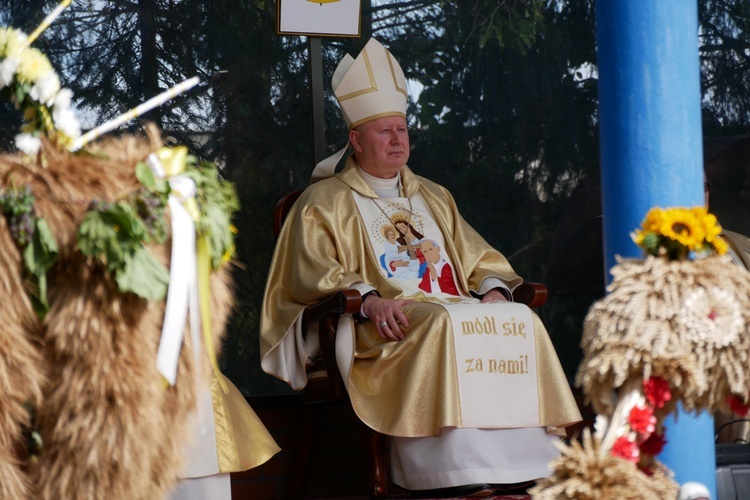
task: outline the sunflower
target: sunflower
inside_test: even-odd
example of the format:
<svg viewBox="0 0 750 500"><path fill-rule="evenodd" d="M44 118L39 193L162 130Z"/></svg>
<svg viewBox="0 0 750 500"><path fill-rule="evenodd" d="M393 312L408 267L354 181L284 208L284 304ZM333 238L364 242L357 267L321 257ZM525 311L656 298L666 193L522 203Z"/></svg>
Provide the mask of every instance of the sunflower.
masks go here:
<svg viewBox="0 0 750 500"><path fill-rule="evenodd" d="M705 236L706 243L712 243L716 237L720 236L722 229L716 218L713 214L708 213L706 207L694 207L692 210L697 217L702 220Z"/></svg>
<svg viewBox="0 0 750 500"><path fill-rule="evenodd" d="M728 245L724 239L720 237L714 237L710 243L714 249L717 253L717 254L721 255L725 254L728 250Z"/></svg>
<svg viewBox="0 0 750 500"><path fill-rule="evenodd" d="M645 218L642 224L642 228L644 233L653 232L658 232L661 228L664 217L665 211L658 207L654 207L647 213Z"/></svg>
<svg viewBox="0 0 750 500"><path fill-rule="evenodd" d="M632 240L639 246L643 247L644 245L644 241L647 233L644 231L637 229L636 229L631 235Z"/></svg>
<svg viewBox="0 0 750 500"><path fill-rule="evenodd" d="M701 218L697 217L693 211L680 208L673 208L665 210L659 231L665 238L673 240L688 248L690 250L696 250L702 248L705 237L705 232L703 223Z"/></svg>
<svg viewBox="0 0 750 500"><path fill-rule="evenodd" d="M714 215L709 213L705 207L701 206L690 208L679 207L663 209L659 207L652 208L646 215L640 228L631 233L631 237L635 243L645 250L647 254L656 256L665 255L671 260L687 258L690 252L715 252L723 255L728 249L727 243L720 237L722 229Z"/></svg>

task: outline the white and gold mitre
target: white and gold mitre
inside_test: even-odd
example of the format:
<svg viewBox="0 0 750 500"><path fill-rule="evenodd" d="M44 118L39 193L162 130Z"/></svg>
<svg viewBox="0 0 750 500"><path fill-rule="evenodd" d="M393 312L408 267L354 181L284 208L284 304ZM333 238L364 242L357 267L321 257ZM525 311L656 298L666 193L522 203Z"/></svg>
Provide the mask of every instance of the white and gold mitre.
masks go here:
<svg viewBox="0 0 750 500"><path fill-rule="evenodd" d="M386 48L376 38L371 38L355 59L348 54L341 60L334 73L332 80L333 91L340 105L349 130L369 121L388 116L397 116L406 117L407 92L405 76L398 62Z"/></svg>
<svg viewBox="0 0 750 500"><path fill-rule="evenodd" d="M340 105L346 122L350 130L362 124L382 117L395 116L406 118L407 92L405 76L399 64L389 51L375 38L371 38L356 58L346 55L337 66L332 79L332 89ZM345 147L333 155L321 161L315 166L311 178L311 184L334 175L336 166L349 149L349 142Z"/></svg>

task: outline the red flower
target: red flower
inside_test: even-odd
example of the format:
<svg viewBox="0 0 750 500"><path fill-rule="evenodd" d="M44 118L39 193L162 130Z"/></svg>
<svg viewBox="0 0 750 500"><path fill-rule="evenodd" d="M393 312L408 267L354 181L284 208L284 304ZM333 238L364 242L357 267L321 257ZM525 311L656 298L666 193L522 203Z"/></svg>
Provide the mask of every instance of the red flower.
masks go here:
<svg viewBox="0 0 750 500"><path fill-rule="evenodd" d="M640 449L641 453L652 456L655 456L662 452L661 451L666 443L664 436L656 433L652 433L645 441L640 444Z"/></svg>
<svg viewBox="0 0 750 500"><path fill-rule="evenodd" d="M628 419L631 429L643 436L647 437L655 431L656 418L653 414L653 410L650 407L636 406L631 409Z"/></svg>
<svg viewBox="0 0 750 500"><path fill-rule="evenodd" d="M621 457L631 462L636 463L639 461L640 452L636 443L625 436L620 436L615 442L612 449L612 455Z"/></svg>
<svg viewBox="0 0 750 500"><path fill-rule="evenodd" d="M638 467L643 473L649 477L653 477L654 473L653 467L651 465L647 466L639 464Z"/></svg>
<svg viewBox="0 0 750 500"><path fill-rule="evenodd" d="M736 414L741 417L745 417L747 415L749 410L748 405L743 402L740 398L734 395L727 396L727 401L729 405L731 410Z"/></svg>
<svg viewBox="0 0 750 500"><path fill-rule="evenodd" d="M649 403L656 409L663 408L666 402L672 399L669 383L661 377L653 376L643 383L644 393Z"/></svg>

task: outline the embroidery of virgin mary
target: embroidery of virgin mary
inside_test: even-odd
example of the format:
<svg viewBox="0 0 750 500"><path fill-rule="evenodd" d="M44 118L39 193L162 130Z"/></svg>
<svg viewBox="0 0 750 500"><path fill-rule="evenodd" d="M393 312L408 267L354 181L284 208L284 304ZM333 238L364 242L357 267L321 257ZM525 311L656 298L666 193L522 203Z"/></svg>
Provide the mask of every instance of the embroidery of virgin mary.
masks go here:
<svg viewBox="0 0 750 500"><path fill-rule="evenodd" d="M317 343L304 340L299 327L304 308L341 289L357 289L364 297L361 314L340 319L336 345L338 363L357 416L368 426L391 437L391 472L394 483L410 490L428 490L478 484L510 484L549 476L548 462L560 455L552 443L564 434L564 427L582 419L547 332L539 319L527 306L506 301L521 282L505 258L463 220L448 190L412 172L407 165L409 146L406 119L407 90L404 74L396 59L376 39L370 39L356 58L346 55L333 74L332 87L350 131L347 147L315 168L312 182L289 213L277 243L268 278L261 317L261 368L299 390L306 385L305 365ZM405 222L437 248L458 294L443 292L445 286L419 287L428 272L419 237L395 242L385 238L403 234L395 223ZM389 260L391 269L381 261L385 248L400 256ZM334 174L336 163L352 149L343 169Z"/></svg>

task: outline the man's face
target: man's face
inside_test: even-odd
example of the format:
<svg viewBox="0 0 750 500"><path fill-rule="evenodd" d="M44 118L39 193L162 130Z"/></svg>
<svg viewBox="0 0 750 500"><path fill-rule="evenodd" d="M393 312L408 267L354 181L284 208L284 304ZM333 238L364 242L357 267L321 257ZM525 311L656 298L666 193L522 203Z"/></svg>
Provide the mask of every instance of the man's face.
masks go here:
<svg viewBox="0 0 750 500"><path fill-rule="evenodd" d="M423 241L421 248L424 255L426 259L430 262L434 264L440 261L440 252L439 248L434 245L429 241Z"/></svg>
<svg viewBox="0 0 750 500"><path fill-rule="evenodd" d="M409 156L409 140L406 121L403 117L394 116L381 118L365 123L350 132L350 140L355 152L355 157L360 167L369 174L381 178L393 178L401 167L407 163Z"/></svg>

